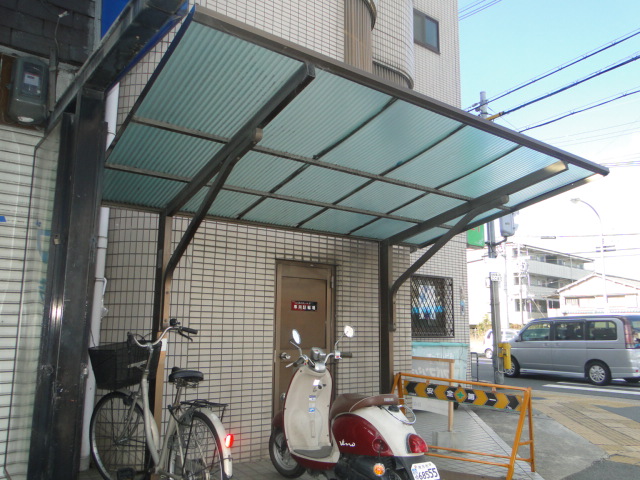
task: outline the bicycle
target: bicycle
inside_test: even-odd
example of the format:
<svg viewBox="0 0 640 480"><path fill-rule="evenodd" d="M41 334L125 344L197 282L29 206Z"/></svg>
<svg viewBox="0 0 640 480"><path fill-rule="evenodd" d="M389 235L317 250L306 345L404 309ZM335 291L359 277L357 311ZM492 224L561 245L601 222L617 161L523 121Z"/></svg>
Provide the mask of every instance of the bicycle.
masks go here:
<svg viewBox="0 0 640 480"><path fill-rule="evenodd" d="M141 336L128 333L126 342L98 346L89 349L97 386L112 391L101 398L95 407L90 422L90 451L95 465L102 477L107 480L131 480L148 477L152 474L177 480L226 480L232 477L232 462L230 451L233 441L233 435L227 435L221 421L227 405L204 400L180 401L184 388L195 387L205 376L199 371L173 367L169 379L177 388L173 403L167 407L170 414L164 437L161 444L160 433L151 413L148 396L148 381L154 378L163 339L172 330L191 341L197 330L180 326L176 320L172 319L169 327L165 329L156 341L147 341ZM138 383L138 390L122 390ZM220 418L214 413L214 409L220 410Z"/></svg>

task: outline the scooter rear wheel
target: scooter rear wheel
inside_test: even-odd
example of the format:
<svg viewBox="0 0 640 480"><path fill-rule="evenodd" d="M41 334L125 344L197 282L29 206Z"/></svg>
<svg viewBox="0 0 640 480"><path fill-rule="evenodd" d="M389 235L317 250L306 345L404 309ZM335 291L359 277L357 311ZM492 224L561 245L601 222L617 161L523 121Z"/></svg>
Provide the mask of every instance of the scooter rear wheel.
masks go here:
<svg viewBox="0 0 640 480"><path fill-rule="evenodd" d="M292 457L283 431L279 429L274 429L269 440L269 452L272 463L278 472L283 476L289 478L295 478L299 477L305 472L305 468L299 464Z"/></svg>

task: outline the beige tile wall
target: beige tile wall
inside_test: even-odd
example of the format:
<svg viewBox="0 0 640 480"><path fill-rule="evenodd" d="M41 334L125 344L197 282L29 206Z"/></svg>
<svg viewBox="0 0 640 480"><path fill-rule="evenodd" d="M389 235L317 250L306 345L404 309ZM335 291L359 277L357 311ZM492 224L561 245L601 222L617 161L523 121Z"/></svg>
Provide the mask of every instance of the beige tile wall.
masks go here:
<svg viewBox="0 0 640 480"><path fill-rule="evenodd" d="M460 108L460 74L459 55L458 4L457 0L414 0L414 8L439 21L440 45L440 54L436 53L424 47L415 44L415 81L414 90L454 106Z"/></svg>
<svg viewBox="0 0 640 480"><path fill-rule="evenodd" d="M378 392L379 364L378 249L376 243L241 225L208 221L203 224L179 266L172 286L171 313L186 325L201 331L192 344L177 337L170 344L167 365L195 368L205 372L207 380L191 396L231 404L225 425L237 435L238 446L233 452L239 461L265 456L270 431L274 328L276 262L280 259L336 265L336 331L348 324L354 326L357 335L344 348L354 353L354 358L342 363L337 374L339 390L373 394ZM157 217L152 214L112 208L111 215L106 276L109 280L105 302L109 311L102 324L102 341L122 341L127 330L148 332L151 326L153 279ZM396 371L410 371L411 365L410 293L407 283L398 294L398 328L394 335ZM455 258L462 244L455 240L422 269L421 273L455 277L456 307L466 288L461 270L465 262ZM397 247L393 250L397 276L410 257L408 249ZM467 317L456 311L456 332L465 332L462 338L442 340L457 341L468 340L468 329L462 328ZM174 243L186 225L186 219L177 219ZM166 394L172 395L171 387L167 385Z"/></svg>

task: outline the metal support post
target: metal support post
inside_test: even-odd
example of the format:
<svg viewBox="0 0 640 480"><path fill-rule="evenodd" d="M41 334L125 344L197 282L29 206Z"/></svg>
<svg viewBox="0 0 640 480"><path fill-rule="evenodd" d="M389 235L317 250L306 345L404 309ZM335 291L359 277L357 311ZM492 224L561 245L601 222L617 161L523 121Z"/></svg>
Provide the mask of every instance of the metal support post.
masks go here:
<svg viewBox="0 0 640 480"><path fill-rule="evenodd" d="M493 352L492 360L494 372L494 383L499 384L504 384L504 363L503 358L499 356L498 344L501 340L500 309L499 292L500 273L491 271L491 267L489 268L490 284L490 297L491 321L493 336ZM494 222L492 221L487 224L488 240L488 255L490 259L497 259L495 231Z"/></svg>

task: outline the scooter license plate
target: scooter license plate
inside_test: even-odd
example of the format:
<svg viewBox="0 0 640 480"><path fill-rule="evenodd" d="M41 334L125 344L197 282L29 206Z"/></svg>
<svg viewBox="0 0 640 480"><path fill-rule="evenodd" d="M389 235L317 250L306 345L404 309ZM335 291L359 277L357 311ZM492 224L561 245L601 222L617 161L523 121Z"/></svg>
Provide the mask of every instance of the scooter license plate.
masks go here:
<svg viewBox="0 0 640 480"><path fill-rule="evenodd" d="M431 462L425 462L423 463L419 463L412 465L411 470L414 480L440 480L439 473L436 466Z"/></svg>

